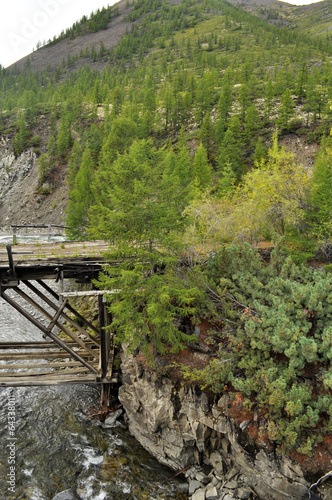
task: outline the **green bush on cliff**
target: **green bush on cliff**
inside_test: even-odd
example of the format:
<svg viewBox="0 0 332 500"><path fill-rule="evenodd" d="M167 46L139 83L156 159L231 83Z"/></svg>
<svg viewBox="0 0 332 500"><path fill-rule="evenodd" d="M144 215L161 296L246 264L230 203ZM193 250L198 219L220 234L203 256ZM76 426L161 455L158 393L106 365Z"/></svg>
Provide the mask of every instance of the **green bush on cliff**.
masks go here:
<svg viewBox="0 0 332 500"><path fill-rule="evenodd" d="M202 371L187 372L187 377L193 380L200 380L203 386L210 386L216 392L222 391L225 384L244 395L249 406L263 410L267 418L263 431L268 433L269 439L279 444L282 449L294 449L308 454L313 444L319 442L324 434L332 431L332 400L331 396L332 382L332 275L323 270L297 265L279 249L274 251L269 264L265 264L258 253L248 245L226 247L214 255L207 264L206 281L208 299L205 308L207 316L215 321L219 333L217 357Z"/></svg>

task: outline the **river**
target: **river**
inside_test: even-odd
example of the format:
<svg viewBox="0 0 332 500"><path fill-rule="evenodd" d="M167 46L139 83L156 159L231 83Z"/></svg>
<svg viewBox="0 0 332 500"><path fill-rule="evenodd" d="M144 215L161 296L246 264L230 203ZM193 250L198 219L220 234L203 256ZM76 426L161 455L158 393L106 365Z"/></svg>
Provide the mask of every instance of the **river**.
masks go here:
<svg viewBox="0 0 332 500"><path fill-rule="evenodd" d="M100 390L95 386L65 386L0 388L0 498L4 500L51 500L57 493L72 488L77 491L82 500L136 500L187 499L187 495L180 495L177 490L178 484L176 480L164 482L173 473L156 462L127 431L120 427L108 429L101 422L89 418L89 410L99 404ZM40 332L0 298L0 341L42 340Z"/></svg>

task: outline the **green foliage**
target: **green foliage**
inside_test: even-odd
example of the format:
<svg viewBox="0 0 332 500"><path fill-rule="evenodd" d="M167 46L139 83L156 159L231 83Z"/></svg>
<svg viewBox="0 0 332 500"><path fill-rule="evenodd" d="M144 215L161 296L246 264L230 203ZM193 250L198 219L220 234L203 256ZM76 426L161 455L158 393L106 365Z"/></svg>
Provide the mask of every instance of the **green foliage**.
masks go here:
<svg viewBox="0 0 332 500"><path fill-rule="evenodd" d="M281 130L289 130L290 126L290 121L294 114L294 109L295 105L288 87L284 93L283 93L279 110L279 117L276 122L278 126L279 126Z"/></svg>
<svg viewBox="0 0 332 500"><path fill-rule="evenodd" d="M311 197L312 210L309 212L309 216L314 225L314 227L320 238L326 239L331 238L332 234L331 232L332 204L331 194L332 190L332 142L331 138L323 138L321 145L321 149L314 167L313 174L313 187Z"/></svg>
<svg viewBox="0 0 332 500"><path fill-rule="evenodd" d="M76 175L73 188L69 194L67 217L67 224L71 229L68 230L68 235L72 238L80 240L86 239L87 235L87 229L89 222L89 218L88 213L93 201L92 180L93 171L95 166L91 156L90 150L87 146L83 153L82 160L79 170Z"/></svg>
<svg viewBox="0 0 332 500"><path fill-rule="evenodd" d="M46 180L48 175L50 171L50 166L48 157L46 154L42 154L39 158L38 164L39 174L40 183L42 183Z"/></svg>
<svg viewBox="0 0 332 500"><path fill-rule="evenodd" d="M23 151L28 148L29 142L28 140L31 134L26 123L24 115L22 114L18 120L17 124L18 130L15 136L14 141L14 149L15 155L16 157L20 156Z"/></svg>
<svg viewBox="0 0 332 500"><path fill-rule="evenodd" d="M332 323L331 294L332 276L323 271L295 265L279 248L274 251L270 263L265 266L257 252L247 245L224 248L208 261L205 273L207 296L205 311L210 320L218 326L218 355L204 371L187 374L188 378L201 380L203 385L210 386L218 393L226 383L235 390L243 394L251 404L264 411L266 418L266 427L270 440L276 442L284 450L296 448L300 453L304 446L308 454L312 445L320 440L323 434L331 428L331 415L326 414L330 404L331 370L331 341ZM318 432L316 428L318 421L322 422ZM310 447L306 438L310 438Z"/></svg>
<svg viewBox="0 0 332 500"><path fill-rule="evenodd" d="M128 152L118 156L111 166L109 175L110 183L107 194L108 200L107 204L101 203L93 207L91 211L92 222L90 231L93 236L100 237L115 242L118 246L131 244L152 250L155 246L160 244L163 238L171 231L176 231L181 225L180 215L183 204L183 190L180 184L180 180L174 171L163 170L164 151L157 151L150 140L141 140L133 143Z"/></svg>
<svg viewBox="0 0 332 500"><path fill-rule="evenodd" d="M167 255L154 251L147 253L132 247L125 253L117 253L115 257L122 259L122 264L110 273L106 267L97 284L102 289L114 290L115 293L107 295L107 301L113 319L111 329L116 332L116 342L120 344L126 343L131 352L139 348L144 352L149 362L153 365L156 354L164 354L168 352L177 352L189 342L193 342L195 338L184 333L176 326L175 319L180 318L192 318L196 311L196 305L201 293L185 276L183 271L178 270Z"/></svg>
<svg viewBox="0 0 332 500"><path fill-rule="evenodd" d="M208 156L204 146L200 144L196 151L193 162L192 171L192 175L193 179L200 188L206 188L211 185L212 175L212 170L210 165L208 162Z"/></svg>

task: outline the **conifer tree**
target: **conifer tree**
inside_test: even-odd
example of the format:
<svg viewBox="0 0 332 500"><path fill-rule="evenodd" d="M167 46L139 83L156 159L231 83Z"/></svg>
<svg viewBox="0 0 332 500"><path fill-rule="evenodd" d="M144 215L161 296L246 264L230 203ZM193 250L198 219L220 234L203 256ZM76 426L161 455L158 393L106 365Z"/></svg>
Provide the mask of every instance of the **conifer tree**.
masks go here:
<svg viewBox="0 0 332 500"><path fill-rule="evenodd" d="M261 137L260 136L257 140L255 148L254 157L254 161L255 165L259 165L264 159L266 155L266 151L263 145Z"/></svg>
<svg viewBox="0 0 332 500"><path fill-rule="evenodd" d="M271 113L273 108L273 87L272 80L273 79L269 78L266 84L265 93L265 116L268 121L271 117Z"/></svg>
<svg viewBox="0 0 332 500"><path fill-rule="evenodd" d="M248 142L250 143L252 140L257 130L259 130L260 126L260 117L257 109L255 105L250 105L252 106L249 106L246 113L245 122L245 130Z"/></svg>
<svg viewBox="0 0 332 500"><path fill-rule="evenodd" d="M78 140L75 140L73 146L71 154L68 163L67 183L70 193L73 189L75 184L75 179L80 167L82 159L82 151L81 146Z"/></svg>
<svg viewBox="0 0 332 500"><path fill-rule="evenodd" d="M283 94L281 100L281 104L279 110L279 117L276 121L281 130L288 130L289 128L291 118L294 116L294 109L295 105L291 96L290 90L287 88Z"/></svg>
<svg viewBox="0 0 332 500"><path fill-rule="evenodd" d="M210 113L206 113L204 117L199 136L208 156L209 161L212 161L214 157L213 153L215 148L215 133L214 126L211 119Z"/></svg>
<svg viewBox="0 0 332 500"><path fill-rule="evenodd" d="M61 163L65 162L73 142L70 122L66 120L63 120L60 125L59 130L57 142L57 151L58 157Z"/></svg>
<svg viewBox="0 0 332 500"><path fill-rule="evenodd" d="M20 156L23 151L27 148L28 144L28 139L30 135L30 132L27 125L25 118L23 114L22 113L18 121L18 130L15 136L14 141L14 149L15 155L16 157Z"/></svg>
<svg viewBox="0 0 332 500"><path fill-rule="evenodd" d="M320 239L330 239L332 236L332 199L331 195L332 191L332 142L331 138L322 138L321 149L313 170L313 184L311 196L311 200L312 209L309 213L309 219L313 225L313 230Z"/></svg>
<svg viewBox="0 0 332 500"><path fill-rule="evenodd" d="M212 181L212 169L208 161L207 151L205 149L202 143L201 143L196 150L195 155L193 161L193 167L192 174L193 180L199 188L204 189L210 186Z"/></svg>
<svg viewBox="0 0 332 500"><path fill-rule="evenodd" d="M225 134L222 144L221 144L218 162L219 169L222 171L226 166L230 166L237 177L239 179L244 171L244 167L242 157L242 148L240 143L235 139L234 134L230 128L228 128Z"/></svg>
<svg viewBox="0 0 332 500"><path fill-rule="evenodd" d="M157 353L164 353L168 344L172 352L178 350L185 341L191 339L177 329L172 320L181 307L182 315L192 314L194 310L193 301L200 293L198 289L178 279L176 267L171 264L175 261L172 255L176 248L172 235L176 234L183 222L183 218L179 217L179 207L183 202L183 191L180 180L177 175L178 166L171 149L157 151L150 140L142 140L134 142L127 153L118 156L112 166L112 180L109 189L109 207L102 212L103 225L98 229L102 231L102 237L114 242L114 255L121 258L120 265L109 274L105 271L100 277L99 287L109 289L117 289L118 293L108 297L109 307L113 317L112 328L116 328L116 342L128 342L130 349L142 348L151 362ZM94 206L94 220L98 217L99 208ZM91 227L92 233L97 237L96 228Z"/></svg>
<svg viewBox="0 0 332 500"><path fill-rule="evenodd" d="M69 198L67 212L67 223L70 228L68 231L70 237L79 240L86 239L89 222L89 210L93 200L93 193L92 186L93 172L95 167L91 155L90 149L86 147L83 153L82 160L79 170L76 175L73 188L69 193Z"/></svg>

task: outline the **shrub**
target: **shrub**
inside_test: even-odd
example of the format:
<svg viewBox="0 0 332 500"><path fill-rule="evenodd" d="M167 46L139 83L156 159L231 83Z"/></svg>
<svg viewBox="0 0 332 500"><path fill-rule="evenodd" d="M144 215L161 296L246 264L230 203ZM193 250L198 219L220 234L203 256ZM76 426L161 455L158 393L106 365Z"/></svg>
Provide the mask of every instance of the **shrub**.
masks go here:
<svg viewBox="0 0 332 500"><path fill-rule="evenodd" d="M244 394L248 405L255 406L265 414L266 422L264 431L268 433L269 438L285 450L294 448L301 452L309 453L311 447L332 429L332 400L331 396L332 380L332 275L321 269L314 270L303 265L295 265L285 253L285 249L278 248L272 254L270 263L266 265L261 260L258 253L247 245L226 247L211 258L205 271L207 287L206 315L216 324L216 332L220 331L217 357L202 371L194 371L186 377L201 381L202 386L209 386L216 392L222 391L225 384L233 390Z"/></svg>

